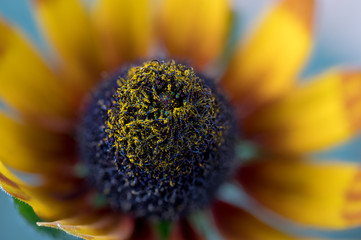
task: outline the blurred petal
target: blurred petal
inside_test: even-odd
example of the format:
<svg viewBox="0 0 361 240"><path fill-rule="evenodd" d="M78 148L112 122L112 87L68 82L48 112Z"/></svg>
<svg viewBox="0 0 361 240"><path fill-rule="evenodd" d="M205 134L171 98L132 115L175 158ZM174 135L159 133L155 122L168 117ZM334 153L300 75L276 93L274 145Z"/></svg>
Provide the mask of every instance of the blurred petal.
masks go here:
<svg viewBox="0 0 361 240"><path fill-rule="evenodd" d="M324 228L341 229L355 226L361 224L361 169L355 164L350 164L338 162L316 162L286 159L285 160L271 159L260 161L256 161L240 168L237 178L244 187L246 191L259 202L267 207L288 218L303 224Z"/></svg>
<svg viewBox="0 0 361 240"><path fill-rule="evenodd" d="M193 228L188 221L184 220L177 223L172 231L170 238L170 240L200 240L205 239L199 235Z"/></svg>
<svg viewBox="0 0 361 240"><path fill-rule="evenodd" d="M145 240L143 239L152 240L156 240L158 239L152 227L149 222L149 221L138 219L135 222L135 227L132 235L130 239L131 240Z"/></svg>
<svg viewBox="0 0 361 240"><path fill-rule="evenodd" d="M289 153L293 154L298 153L321 150L325 148L342 142L352 137L360 130L361 124L361 95L359 89L361 89L361 72L331 71L318 77L313 81L293 91L279 101L264 108L257 112L252 116L244 121L244 128L247 135L252 137L270 151L285 154Z"/></svg>
<svg viewBox="0 0 361 240"><path fill-rule="evenodd" d="M223 49L228 36L231 22L231 15L230 2L227 0L201 0L197 1L189 0L162 0L159 21L160 34L171 56L177 58L191 60L193 65L200 68L214 60L220 53Z"/></svg>
<svg viewBox="0 0 361 240"><path fill-rule="evenodd" d="M62 192L54 192L54 194L50 193L52 192L45 191L46 187L38 186L31 186L20 179L16 176L0 161L0 184L5 191L10 194L14 197L25 202L31 206L36 214L40 217L46 219L57 219L73 215L80 211L85 209L85 198L87 197L85 194L79 195L68 196L67 198L61 197ZM61 183L61 179L59 179L58 183ZM75 187L81 188L80 185Z"/></svg>
<svg viewBox="0 0 361 240"><path fill-rule="evenodd" d="M220 231L224 237L228 240L240 240L238 239L257 240L271 239L274 240L307 240L305 239L311 240L311 238L302 238L289 235L283 233L278 230L267 225L248 213L241 209L230 205L226 203L222 202L218 202L214 204L213 212L216 223Z"/></svg>
<svg viewBox="0 0 361 240"><path fill-rule="evenodd" d="M258 105L278 97L288 91L293 85L310 52L312 35L314 2L313 0L282 0L263 20L261 25L251 36L246 43L240 46L234 57L231 61L222 83L226 90L234 101L240 101L244 104Z"/></svg>
<svg viewBox="0 0 361 240"><path fill-rule="evenodd" d="M40 226L44 226L51 227L66 231L68 233L81 238L89 240L116 240L129 239L133 231L134 225L133 221L130 217L124 216L120 214L108 211L103 212L93 212L87 213L70 218L57 221L53 222L42 222L37 224Z"/></svg>
<svg viewBox="0 0 361 240"><path fill-rule="evenodd" d="M6 25L0 19L0 97L24 114L29 115L42 115L54 117L68 117L74 114L71 101L69 95L58 79L52 73L30 44L18 33Z"/></svg>
<svg viewBox="0 0 361 240"><path fill-rule="evenodd" d="M91 83L100 78L100 72L103 66L103 59L101 55L100 46L95 34L95 31L90 18L80 0L34 0L35 15L44 32L63 59L64 68L67 76L65 79L69 78L79 87L89 87Z"/></svg>
<svg viewBox="0 0 361 240"><path fill-rule="evenodd" d="M0 112L0 130L1 134L0 145L0 161L9 166L20 171L53 175L61 172L71 165L74 159L68 156L74 153L74 149L70 146L74 144L72 139L68 136L61 134L53 133L40 128L16 122Z"/></svg>
<svg viewBox="0 0 361 240"><path fill-rule="evenodd" d="M133 61L138 58L145 57L148 52L153 39L153 23L151 7L151 1L145 0L105 0L103 1L98 1L93 16L98 31L102 37L104 50L106 52L110 66L114 68L125 62Z"/></svg>

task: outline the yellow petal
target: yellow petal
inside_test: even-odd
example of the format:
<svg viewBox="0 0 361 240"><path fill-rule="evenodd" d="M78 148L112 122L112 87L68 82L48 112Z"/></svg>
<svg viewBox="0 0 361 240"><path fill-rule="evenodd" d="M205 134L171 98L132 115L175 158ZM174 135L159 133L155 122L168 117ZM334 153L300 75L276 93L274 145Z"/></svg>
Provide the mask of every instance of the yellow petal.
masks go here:
<svg viewBox="0 0 361 240"><path fill-rule="evenodd" d="M227 0L201 0L197 1L189 0L162 0L160 8L159 19L159 28L161 36L171 56L181 59L190 60L194 67L200 68L214 60L220 53L223 49L228 36L231 20L230 2Z"/></svg>
<svg viewBox="0 0 361 240"><path fill-rule="evenodd" d="M297 160L288 160L269 159L261 161L257 161L242 167L239 172L237 178L244 187L247 192L262 204L285 217L303 224L324 228L341 229L355 226L361 224L361 170L357 165L338 162L316 162Z"/></svg>
<svg viewBox="0 0 361 240"><path fill-rule="evenodd" d="M53 222L41 222L37 224L40 226L44 226L56 228L67 232L75 236L80 237L84 239L101 240L116 240L129 239L133 231L134 227L133 220L129 217L116 213L113 213L109 211L101 212L92 212L85 214L80 215L67 219L60 220Z"/></svg>
<svg viewBox="0 0 361 240"><path fill-rule="evenodd" d="M18 199L26 202L30 200L32 198L22 190L19 185L8 177L9 175L10 174L3 169L0 172L0 184L3 189L14 197ZM0 166L1 168L2 164L0 161Z"/></svg>
<svg viewBox="0 0 361 240"><path fill-rule="evenodd" d="M18 33L7 26L0 19L0 95L3 100L26 115L50 116L55 117L68 117L74 114L69 94L39 56L29 43Z"/></svg>
<svg viewBox="0 0 361 240"><path fill-rule="evenodd" d="M62 218L73 215L80 211L84 210L87 206L85 200L88 195L84 193L80 195L63 195L65 192L52 191L48 186L31 186L16 176L0 161L0 184L4 190L13 196L25 202L31 206L39 217L50 220ZM62 183L60 178L59 182L57 183ZM75 187L81 188L81 185Z"/></svg>
<svg viewBox="0 0 361 240"><path fill-rule="evenodd" d="M0 143L0 161L11 167L20 171L53 175L69 168L72 162L71 154L74 154L74 151L69 144L74 144L72 139L68 136L61 134L50 132L37 127L16 122L0 112L0 130L1 134Z"/></svg>
<svg viewBox="0 0 361 240"><path fill-rule="evenodd" d="M270 151L286 154L290 153L292 154L320 150L346 140L353 136L360 130L361 124L361 99L359 89L361 89L361 72L331 71L318 77L314 80L304 86L300 87L278 101L262 109L246 120L244 127L247 134L255 139Z"/></svg>
<svg viewBox="0 0 361 240"><path fill-rule="evenodd" d="M222 202L218 202L214 204L213 211L215 221L222 235L228 240L237 240L241 239L254 240L262 240L266 239L279 240L311 240L311 238L303 238L289 235L267 225L248 213L241 209L230 205L226 203Z"/></svg>
<svg viewBox="0 0 361 240"><path fill-rule="evenodd" d="M130 1L126 0L106 0L102 1L98 1L93 16L97 29L102 38L104 47L103 51L107 54L108 60L108 64L114 68L125 62L132 61L146 56L153 40L153 18L151 8L152 2L147 0L134 0Z"/></svg>
<svg viewBox="0 0 361 240"><path fill-rule="evenodd" d="M80 88L88 87L96 80L100 79L100 73L103 68L104 60L101 53L99 40L96 35L95 30L89 15L86 11L84 6L80 0L34 0L35 15L38 19L39 24L50 41L51 45L54 46L62 58L61 66L58 67L64 68L67 75L65 79L71 79L76 86Z"/></svg>
<svg viewBox="0 0 361 240"><path fill-rule="evenodd" d="M234 101L243 101L243 104L248 104L257 105L276 98L289 90L295 81L310 51L312 34L312 24L314 4L314 0L282 0L263 20L261 24L245 43L240 45L222 81L223 85Z"/></svg>

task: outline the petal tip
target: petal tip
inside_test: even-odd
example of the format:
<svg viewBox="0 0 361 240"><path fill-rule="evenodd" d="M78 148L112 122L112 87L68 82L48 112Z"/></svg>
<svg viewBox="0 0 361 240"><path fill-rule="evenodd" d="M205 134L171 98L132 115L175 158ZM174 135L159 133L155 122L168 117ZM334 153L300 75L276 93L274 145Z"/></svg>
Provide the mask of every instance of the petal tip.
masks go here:
<svg viewBox="0 0 361 240"><path fill-rule="evenodd" d="M302 20L302 22L311 33L313 26L314 13L315 7L315 1L313 0L284 0L281 6L287 9L287 11L288 11L293 14L297 17Z"/></svg>

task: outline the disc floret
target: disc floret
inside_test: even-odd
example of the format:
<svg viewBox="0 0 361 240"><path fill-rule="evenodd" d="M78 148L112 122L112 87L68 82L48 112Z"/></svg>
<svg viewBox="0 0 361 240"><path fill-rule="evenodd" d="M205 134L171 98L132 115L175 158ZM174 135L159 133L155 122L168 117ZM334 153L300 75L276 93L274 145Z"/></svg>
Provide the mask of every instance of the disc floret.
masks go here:
<svg viewBox="0 0 361 240"><path fill-rule="evenodd" d="M166 177L175 177L190 173L194 165L202 163L202 154L210 150L209 146L216 148L223 143L223 135L226 126L218 124L219 105L216 101L211 89L205 86L204 81L197 76L191 68L178 64L173 61L164 63L157 61L151 61L140 67L134 67L129 70L127 78L119 78L119 87L114 96L113 106L108 110L108 119L106 123L106 131L109 139L115 147L117 155L125 157L131 163L155 178Z"/></svg>
<svg viewBox="0 0 361 240"><path fill-rule="evenodd" d="M209 205L220 185L227 179L233 166L235 140L236 140L235 122L230 107L211 81L196 74L192 68L170 61L153 60L140 66L128 67L98 86L89 103L79 130L79 147L81 155L89 170L89 180L107 199L109 204L114 210L129 213L136 217L143 217L159 219L176 219Z"/></svg>

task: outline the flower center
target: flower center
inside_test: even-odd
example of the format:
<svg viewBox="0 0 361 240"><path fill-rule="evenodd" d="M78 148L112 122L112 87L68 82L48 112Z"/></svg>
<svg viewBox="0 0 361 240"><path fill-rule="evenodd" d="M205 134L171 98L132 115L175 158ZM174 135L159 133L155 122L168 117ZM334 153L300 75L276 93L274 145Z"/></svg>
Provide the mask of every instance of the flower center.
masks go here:
<svg viewBox="0 0 361 240"><path fill-rule="evenodd" d="M207 206L214 196L216 189L228 176L233 165L235 138L235 125L231 110L224 98L215 88L211 81L197 76L192 68L170 61L162 61L154 60L137 67L131 67L121 72L116 76L101 84L92 96L79 129L79 142L80 152L90 171L89 178L107 198L111 207L117 210L130 213L137 217L147 217L161 219L175 219Z"/></svg>

